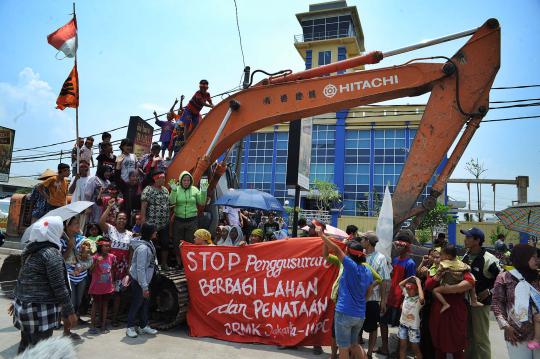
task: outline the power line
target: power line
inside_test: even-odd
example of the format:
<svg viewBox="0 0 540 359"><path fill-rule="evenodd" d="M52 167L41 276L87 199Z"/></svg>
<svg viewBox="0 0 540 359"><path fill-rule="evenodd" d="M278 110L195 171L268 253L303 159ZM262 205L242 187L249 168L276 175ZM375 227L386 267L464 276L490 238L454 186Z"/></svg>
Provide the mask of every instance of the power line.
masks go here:
<svg viewBox="0 0 540 359"><path fill-rule="evenodd" d="M523 85L511 86L497 87L493 87L490 89L495 90L499 90L514 89L531 88L536 87L540 87L540 84L535 84L533 85Z"/></svg>
<svg viewBox="0 0 540 359"><path fill-rule="evenodd" d="M73 139L50 144L26 148L16 148L12 151L14 152L28 151L43 152L38 150L40 149L74 142L77 139ZM535 101L540 99L532 98L534 99L524 99L504 101L494 101L489 103L505 103L518 102ZM214 98L235 92L241 89L240 85L211 97ZM514 86L491 88L494 89L508 89L517 88L540 87L540 85L522 85L518 86ZM100 135L104 132L112 132L129 127L126 125L91 135L89 136L96 136ZM372 104L367 106L377 107L388 106L396 107L411 106L415 105L401 105L403 104L388 105ZM371 112L376 113L375 111L367 110L355 110L348 113ZM411 115L416 114L421 114L423 111L417 112L412 110L408 111ZM59 151L55 153L50 151L51 156L59 156L60 152ZM510 108L512 107L493 107L489 109ZM147 122L151 121L154 117L143 120ZM157 116L162 117L168 113L164 113ZM529 107L527 106L523 106L515 105L514 107ZM397 111L405 114L407 111ZM535 104L529 104L532 106L538 106ZM67 150L66 153L68 153L72 150ZM392 112L391 110L387 110L387 112ZM381 111L379 112L383 113L386 111ZM242 57L243 55L243 49L242 51ZM375 115L370 117L376 117Z"/></svg>
<svg viewBox="0 0 540 359"><path fill-rule="evenodd" d="M536 101L540 101L540 98L532 98L530 99L523 99L515 100L497 101L490 101L489 103L497 104L501 103L506 103L523 102Z"/></svg>
<svg viewBox="0 0 540 359"><path fill-rule="evenodd" d="M238 11L236 0L232 0L234 1L236 20L237 30L239 38L239 42L241 51L242 58L244 69L246 66L244 55L242 40L240 28L239 26Z"/></svg>

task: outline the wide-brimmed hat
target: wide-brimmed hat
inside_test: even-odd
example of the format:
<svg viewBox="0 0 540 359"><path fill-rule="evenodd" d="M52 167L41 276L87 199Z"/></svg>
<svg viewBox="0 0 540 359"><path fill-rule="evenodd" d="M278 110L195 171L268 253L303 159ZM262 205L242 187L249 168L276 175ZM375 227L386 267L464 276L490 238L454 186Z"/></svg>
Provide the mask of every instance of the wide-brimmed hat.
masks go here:
<svg viewBox="0 0 540 359"><path fill-rule="evenodd" d="M44 180L50 177L52 177L57 175L57 172L50 169L46 169L38 178L38 180Z"/></svg>

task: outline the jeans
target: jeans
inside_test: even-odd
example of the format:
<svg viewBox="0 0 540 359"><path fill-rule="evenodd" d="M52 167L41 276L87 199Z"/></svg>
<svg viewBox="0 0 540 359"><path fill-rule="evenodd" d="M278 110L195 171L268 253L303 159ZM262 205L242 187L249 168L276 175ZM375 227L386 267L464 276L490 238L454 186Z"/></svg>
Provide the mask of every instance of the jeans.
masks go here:
<svg viewBox="0 0 540 359"><path fill-rule="evenodd" d="M526 340L523 342L517 343L517 346L513 346L510 342L506 342L509 358L514 359L540 359L540 350L532 350L528 349Z"/></svg>
<svg viewBox="0 0 540 359"><path fill-rule="evenodd" d="M32 333L21 331L21 340L18 349L17 354L19 354L26 350L28 347L36 345L40 341L47 339L51 337L53 333L53 329L52 328L48 330L43 332L36 332Z"/></svg>
<svg viewBox="0 0 540 359"><path fill-rule="evenodd" d="M335 325L336 343L339 348L347 348L353 345L358 344L358 338L364 322L364 318L350 316L339 312L335 312L334 321L335 321Z"/></svg>
<svg viewBox="0 0 540 359"><path fill-rule="evenodd" d="M85 278L85 279L78 283L73 283L75 282L71 281L71 302L74 308L75 312L75 313L80 314L78 313L79 307L80 305L84 296L87 284L87 278Z"/></svg>
<svg viewBox="0 0 540 359"><path fill-rule="evenodd" d="M489 317L491 306L489 305L485 305L482 307L471 307L469 311L469 316L467 333L470 340L465 352L465 357L468 359L475 359L479 358L486 359L491 359L491 352L489 334Z"/></svg>
<svg viewBox="0 0 540 359"><path fill-rule="evenodd" d="M135 327L136 320L138 316L139 322L139 327L143 328L147 326L148 322L148 312L149 308L150 298L143 298L143 290L137 281L132 280L131 287L132 294L132 298L128 315L127 327L130 328Z"/></svg>

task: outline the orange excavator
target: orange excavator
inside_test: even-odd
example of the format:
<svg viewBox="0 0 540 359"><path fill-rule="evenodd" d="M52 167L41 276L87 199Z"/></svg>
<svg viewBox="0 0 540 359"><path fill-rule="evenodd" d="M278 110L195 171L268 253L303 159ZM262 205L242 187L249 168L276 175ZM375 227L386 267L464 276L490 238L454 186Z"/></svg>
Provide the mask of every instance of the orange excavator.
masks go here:
<svg viewBox="0 0 540 359"><path fill-rule="evenodd" d="M394 223L396 231L405 220L414 217L413 228L427 211L434 207L448 180L489 108L489 93L500 65L500 28L497 19L489 19L481 27L388 52L374 52L294 74L289 69L272 75L258 69L252 73L248 67L244 71L244 89L234 94L214 107L199 124L168 168L167 180L176 179L184 169L191 172L197 184L205 173L210 177L210 194L226 170L226 159L213 166L217 159L245 136L267 126L340 110L408 96L417 96L431 92L413 143L393 195ZM158 298L153 298L152 303L159 306L158 323L153 325L161 329L170 328L185 320L188 296L183 272L173 271L161 274L164 279ZM451 58L441 56L414 59L398 66L338 74L334 73L369 64L375 64L387 57L471 35L467 43ZM8 236L20 235L29 224L30 208L20 194L12 197L8 225ZM419 197L456 140L457 142L443 168L431 186L431 192L420 206L415 205ZM0 272L0 281L17 273L14 268L20 265L20 258L7 258ZM253 76L260 72L271 76L253 85ZM429 60L445 60L440 62L426 62Z"/></svg>
<svg viewBox="0 0 540 359"><path fill-rule="evenodd" d="M289 121L407 96L415 96L431 92L416 135L393 195L394 223L396 230L406 220L413 217L417 223L426 211L432 209L489 107L489 92L500 65L500 28L497 19L489 19L482 27L384 53L378 51L297 73L288 70L272 76L252 86L254 72L250 77L249 67L245 70L244 89L215 106L195 130L168 169L167 180L175 178L184 170L191 171L196 183L215 160L234 144L245 136L264 127ZM364 65L377 63L387 57L471 35L469 41L451 58L440 56L429 58L413 59L402 65L335 75L330 74ZM431 192L420 206L415 206L418 198L458 137L458 141L442 170L431 187ZM211 184L216 184L226 165L224 160L211 175ZM432 59L445 62L423 62Z"/></svg>

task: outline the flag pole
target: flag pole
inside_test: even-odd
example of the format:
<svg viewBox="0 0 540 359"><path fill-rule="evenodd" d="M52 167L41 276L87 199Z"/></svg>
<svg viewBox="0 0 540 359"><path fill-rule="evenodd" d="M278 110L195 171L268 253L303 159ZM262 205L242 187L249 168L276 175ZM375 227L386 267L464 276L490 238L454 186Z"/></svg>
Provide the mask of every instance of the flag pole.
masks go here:
<svg viewBox="0 0 540 359"><path fill-rule="evenodd" d="M76 141L75 145L76 149L76 174L79 174L80 154L80 149L78 148L79 138L79 130L78 113L78 109L79 105L77 100L77 106L75 107L76 115ZM77 63L78 41L78 32L77 30L76 39L76 40L74 60L75 67L77 67ZM75 2L73 2L73 16L76 21L76 19ZM76 94L79 95L79 93Z"/></svg>

